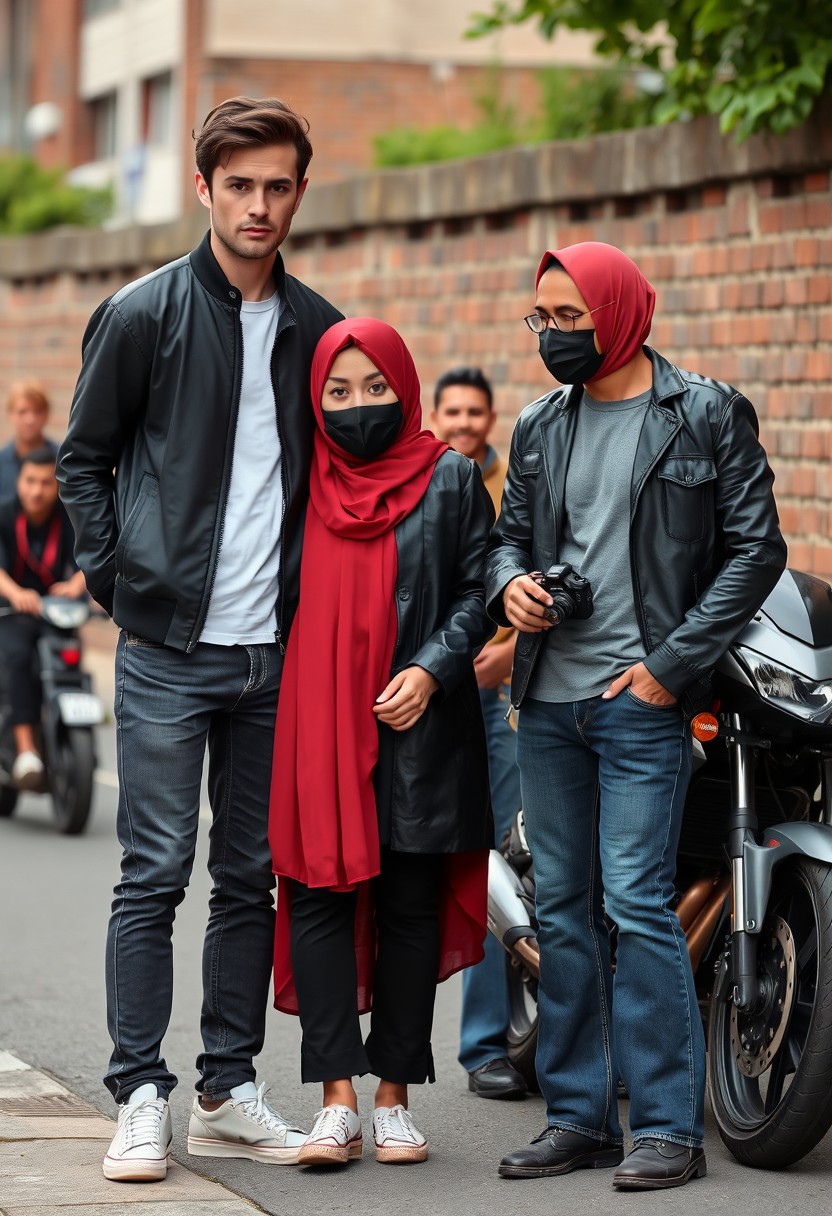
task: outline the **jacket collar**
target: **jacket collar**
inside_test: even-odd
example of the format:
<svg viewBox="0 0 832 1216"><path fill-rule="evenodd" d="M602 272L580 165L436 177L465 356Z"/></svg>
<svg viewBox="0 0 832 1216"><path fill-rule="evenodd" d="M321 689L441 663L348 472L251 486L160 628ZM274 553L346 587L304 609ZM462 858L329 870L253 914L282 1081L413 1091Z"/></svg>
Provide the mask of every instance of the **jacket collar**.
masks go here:
<svg viewBox="0 0 832 1216"><path fill-rule="evenodd" d="M209 230L201 242L188 256L194 274L206 290L222 303L239 311L242 303L242 293L238 287L230 283L220 266L211 247ZM282 303L288 302L286 270L279 250L275 258L273 276L278 295Z"/></svg>

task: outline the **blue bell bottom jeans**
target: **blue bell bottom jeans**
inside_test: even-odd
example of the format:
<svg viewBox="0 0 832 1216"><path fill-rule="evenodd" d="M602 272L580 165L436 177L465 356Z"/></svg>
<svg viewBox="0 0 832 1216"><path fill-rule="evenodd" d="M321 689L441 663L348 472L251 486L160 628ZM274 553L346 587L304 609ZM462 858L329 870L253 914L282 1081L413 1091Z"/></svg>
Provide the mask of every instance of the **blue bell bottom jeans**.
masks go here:
<svg viewBox="0 0 832 1216"><path fill-rule="evenodd" d="M525 699L519 716L518 752L527 835L535 866L541 959L537 1070L550 1124L597 1138L622 1141L615 1090L620 1075L630 1096L629 1122L634 1140L655 1136L686 1146L702 1146L705 1075L704 1037L684 935L671 907L681 818L690 774L691 736L679 708L650 706L626 690L608 702L597 697L563 705ZM605 912L618 926L615 976L612 980Z"/></svg>
<svg viewBox="0 0 832 1216"><path fill-rule="evenodd" d="M212 883L203 953L202 1052L197 1060L198 1090L213 1098L226 1098L233 1087L255 1078L253 1059L263 1046L273 953L274 925L274 886L267 828L276 703L283 662L277 644L220 646L199 643L190 655L122 633L117 649L115 706L119 775L118 836L123 848L121 879L115 890L106 948L108 1025L114 1047L105 1084L119 1103L125 1101L133 1090L151 1081L166 1098L178 1080L160 1054L171 1013L173 990L172 930L176 909L184 897L194 861L200 808L200 789L206 746L209 758L208 789L212 812L207 859Z"/></svg>

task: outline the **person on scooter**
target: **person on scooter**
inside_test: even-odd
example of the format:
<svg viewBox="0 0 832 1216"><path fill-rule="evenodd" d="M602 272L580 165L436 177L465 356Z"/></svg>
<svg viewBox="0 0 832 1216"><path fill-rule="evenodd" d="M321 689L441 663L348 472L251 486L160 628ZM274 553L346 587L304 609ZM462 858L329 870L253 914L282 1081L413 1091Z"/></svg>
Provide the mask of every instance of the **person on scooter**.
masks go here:
<svg viewBox="0 0 832 1216"><path fill-rule="evenodd" d="M539 340L540 358L561 386L524 409L515 429L500 516L493 532L487 569L487 599L493 619L518 629L511 701L519 706L518 753L526 830L536 873L540 955L538 1077L547 1105L547 1127L529 1146L504 1156L498 1172L508 1178L554 1176L582 1168L617 1166L612 1185L619 1190L674 1187L704 1174L705 1042L685 939L672 907L676 851L691 762L691 735L686 715L709 706L709 671L770 593L785 566L786 553L754 410L743 394L727 384L679 369L646 345L656 293L633 261L611 245L589 242L546 252L538 268L534 311L524 320ZM616 1098L619 1075L630 1097L629 1121L634 1147L625 1161ZM604 911L618 927L614 989Z"/></svg>
<svg viewBox="0 0 832 1216"><path fill-rule="evenodd" d="M16 755L11 776L20 789L39 789L45 770L39 754L35 732L40 716L41 691L33 660L37 641L44 627L41 615L41 598L45 595L76 599L85 594L85 580L74 559L74 532L63 505L59 502L53 450L44 446L25 455L17 480L17 496L0 503L0 596L16 615L0 617L0 656L3 662L6 690L9 701Z"/></svg>

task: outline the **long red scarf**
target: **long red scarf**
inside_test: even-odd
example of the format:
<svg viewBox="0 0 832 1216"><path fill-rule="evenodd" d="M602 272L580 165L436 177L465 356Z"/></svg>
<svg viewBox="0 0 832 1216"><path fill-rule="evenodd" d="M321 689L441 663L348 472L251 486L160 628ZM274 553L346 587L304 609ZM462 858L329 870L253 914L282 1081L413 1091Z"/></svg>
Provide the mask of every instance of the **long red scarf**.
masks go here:
<svg viewBox="0 0 832 1216"><path fill-rule="evenodd" d="M277 717L269 832L275 874L315 888L351 889L380 873L380 851L373 777L378 757L378 725L371 706L389 681L397 634L396 602L397 554L394 529L423 499L438 459L448 448L422 428L418 374L404 342L392 327L368 317L342 321L326 332L317 346L311 370L312 403L317 420L301 570L300 599L286 654ZM362 350L385 376L402 404L404 419L399 437L380 457L369 461L349 455L323 432L322 391L336 354L351 344ZM296 1012L289 956L289 889L280 883L275 965L275 1004L289 1012ZM474 938L484 910L482 867L478 858L476 891L462 883L461 914L444 917L452 937L458 938L458 924L469 925L468 937ZM357 922L361 1008L369 1006L374 950L369 935L369 912ZM473 961L471 947L456 940L443 952L445 975ZM366 891L361 892L360 907L370 909ZM473 953L481 951L482 933Z"/></svg>

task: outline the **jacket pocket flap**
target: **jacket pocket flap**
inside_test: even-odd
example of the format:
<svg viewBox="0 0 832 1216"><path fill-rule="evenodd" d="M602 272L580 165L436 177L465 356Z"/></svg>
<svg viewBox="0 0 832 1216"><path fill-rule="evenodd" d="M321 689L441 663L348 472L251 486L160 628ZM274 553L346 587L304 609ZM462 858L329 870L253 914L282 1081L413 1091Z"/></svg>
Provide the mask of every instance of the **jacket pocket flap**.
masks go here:
<svg viewBox="0 0 832 1216"><path fill-rule="evenodd" d="M708 457L696 456L672 456L665 459L658 470L658 478L688 487L694 487L715 479L717 475L714 460Z"/></svg>
<svg viewBox="0 0 832 1216"><path fill-rule="evenodd" d="M540 472L541 462L541 454L539 450L531 450L520 453L520 472L522 476L529 476L536 475Z"/></svg>

